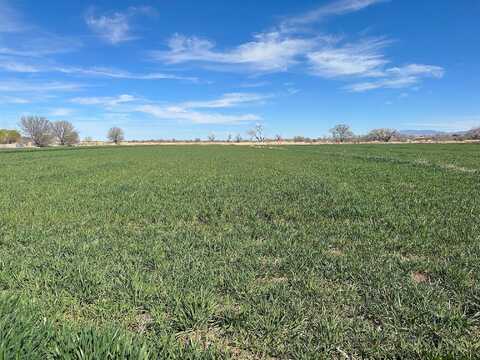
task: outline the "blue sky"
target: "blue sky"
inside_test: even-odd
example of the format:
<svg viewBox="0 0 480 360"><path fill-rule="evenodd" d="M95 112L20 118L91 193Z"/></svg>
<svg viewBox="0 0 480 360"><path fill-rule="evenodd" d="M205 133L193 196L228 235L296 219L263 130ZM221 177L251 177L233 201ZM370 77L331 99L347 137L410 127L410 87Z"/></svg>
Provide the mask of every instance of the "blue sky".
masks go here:
<svg viewBox="0 0 480 360"><path fill-rule="evenodd" d="M110 126L123 127L128 139L189 138L204 137L213 132L219 139L230 133L243 135L256 123L263 123L269 136L324 136L335 123L349 123L358 134L377 127L404 129L464 130L480 125L480 28L478 24L480 5L479 0L229 0L181 0L171 1L149 0L84 0L74 1L0 0L0 128L15 128L21 115L41 115L53 120L70 120L84 137L103 139Z"/></svg>

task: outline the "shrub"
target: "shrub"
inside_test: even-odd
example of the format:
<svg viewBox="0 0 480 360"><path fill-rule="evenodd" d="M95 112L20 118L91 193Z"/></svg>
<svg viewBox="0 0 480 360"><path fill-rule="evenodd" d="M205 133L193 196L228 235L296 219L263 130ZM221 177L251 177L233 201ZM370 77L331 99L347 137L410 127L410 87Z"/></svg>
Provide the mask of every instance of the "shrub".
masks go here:
<svg viewBox="0 0 480 360"><path fill-rule="evenodd" d="M0 144L11 144L20 142L21 138L21 134L18 131L14 130L0 129Z"/></svg>

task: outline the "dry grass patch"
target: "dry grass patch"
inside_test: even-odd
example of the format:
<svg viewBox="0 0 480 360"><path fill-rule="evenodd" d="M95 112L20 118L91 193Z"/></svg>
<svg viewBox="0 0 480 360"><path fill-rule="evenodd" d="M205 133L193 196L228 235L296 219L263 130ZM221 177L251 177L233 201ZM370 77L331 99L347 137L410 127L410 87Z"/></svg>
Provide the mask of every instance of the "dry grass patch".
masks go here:
<svg viewBox="0 0 480 360"><path fill-rule="evenodd" d="M328 250L328 254L333 255L331 256L339 257L344 255L344 252L341 250L337 248L332 248Z"/></svg>
<svg viewBox="0 0 480 360"><path fill-rule="evenodd" d="M130 324L129 329L134 332L141 334L144 334L148 329L154 322L154 319L150 313L146 311L141 311L134 317L134 322Z"/></svg>
<svg viewBox="0 0 480 360"><path fill-rule="evenodd" d="M422 283L426 283L430 281L430 277L427 273L419 271L418 271L411 273L411 278L414 282L418 284Z"/></svg>
<svg viewBox="0 0 480 360"><path fill-rule="evenodd" d="M274 358L256 354L241 348L231 341L227 339L223 331L217 327L209 328L199 329L178 334L177 337L178 341L185 346L192 344L199 346L204 350L207 350L212 348L228 354L231 358L241 360L262 359L262 360L266 359L270 360Z"/></svg>

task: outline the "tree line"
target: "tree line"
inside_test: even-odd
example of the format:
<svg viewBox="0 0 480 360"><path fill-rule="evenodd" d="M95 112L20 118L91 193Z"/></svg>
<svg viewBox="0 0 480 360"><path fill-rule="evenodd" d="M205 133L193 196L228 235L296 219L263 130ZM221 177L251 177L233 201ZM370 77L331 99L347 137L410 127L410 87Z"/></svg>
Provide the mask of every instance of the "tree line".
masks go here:
<svg viewBox="0 0 480 360"><path fill-rule="evenodd" d="M52 122L43 117L35 116L26 116L21 118L19 125L21 133L16 130L8 130L0 129L0 144L10 144L19 143L22 139L22 134L36 146L43 147L55 144L63 146L72 146L78 144L80 140L79 134L71 122L65 121L58 121ZM285 139L280 135L275 135L273 139L265 137L265 127L261 124L257 124L247 131L247 135L251 141L260 143L273 141L278 142L287 141L300 142L333 141L339 143L364 141L381 142L387 143L393 140L400 140L406 138L399 131L389 128L380 128L371 130L368 134L356 136L348 124L339 124L334 126L330 131L331 137L326 139L312 139L301 136L296 136L291 139ZM458 134L448 134L436 137L439 140L480 140L480 128L476 128L469 131ZM107 137L113 144L119 144L125 139L124 130L118 127L113 127L107 132ZM229 142L241 142L244 140L239 133L234 138L230 133L224 141ZM207 138L209 142L216 142L215 134L211 133ZM202 140L198 138L193 142L201 142ZM158 140L149 140L153 142L158 142ZM172 143L176 140L168 140Z"/></svg>
<svg viewBox="0 0 480 360"><path fill-rule="evenodd" d="M21 133L16 130L12 130L0 129L0 144L12 144L22 142L22 135L34 145L38 147L45 147L55 143L61 146L72 146L80 143L80 138L79 133L75 128L73 124L67 121L60 121L50 122L46 117L32 116L25 116L20 119L19 126ZM125 139L123 130L117 127L113 127L108 132L107 136L113 143L118 144Z"/></svg>

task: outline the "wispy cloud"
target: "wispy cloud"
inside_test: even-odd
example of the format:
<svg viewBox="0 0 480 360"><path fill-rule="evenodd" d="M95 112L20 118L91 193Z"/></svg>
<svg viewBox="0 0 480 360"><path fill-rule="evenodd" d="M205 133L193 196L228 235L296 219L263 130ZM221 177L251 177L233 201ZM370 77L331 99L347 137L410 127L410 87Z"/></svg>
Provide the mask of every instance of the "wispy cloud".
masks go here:
<svg viewBox="0 0 480 360"><path fill-rule="evenodd" d="M111 110L119 110L125 113L132 112L138 112L148 114L159 119L185 121L200 124L230 124L261 120L260 116L252 114L225 114L199 111L202 109L223 109L237 107L245 104L260 103L266 99L271 97L270 95L239 93L225 94L217 99L201 101L188 101L180 103L160 104L133 96L134 95L125 94L113 97L79 97L71 99L70 102L75 104L89 106L97 106Z"/></svg>
<svg viewBox="0 0 480 360"><path fill-rule="evenodd" d="M381 51L391 42L383 38L375 39L367 39L355 44L347 44L340 47L330 46L312 52L307 55L310 62L312 71L315 75L327 77L352 76L369 76L373 77L382 75L382 68L389 62Z"/></svg>
<svg viewBox="0 0 480 360"><path fill-rule="evenodd" d="M262 120L260 116L252 114L236 115L229 115L214 113L209 113L194 111L178 106L143 105L135 108L135 111L145 113L162 120L173 120L184 121L199 124L233 124L247 122L258 121Z"/></svg>
<svg viewBox="0 0 480 360"><path fill-rule="evenodd" d="M56 109L52 109L49 114L52 116L57 117L67 116L72 115L75 111L74 109L66 108L54 108Z"/></svg>
<svg viewBox="0 0 480 360"><path fill-rule="evenodd" d="M445 71L442 67L429 65L417 64L411 64L403 67L395 67L387 69L383 72L381 79L358 83L347 86L347 89L353 92L363 92L383 88L390 88L397 89L410 87L419 83L424 78L434 78L441 79L444 75Z"/></svg>
<svg viewBox="0 0 480 360"><path fill-rule="evenodd" d="M57 67L55 68L50 68L51 71L56 71L68 74L77 74L90 76L111 78L120 79L145 80L163 80L167 79L176 80L183 80L187 81L196 82L200 80L195 77L180 76L173 74L161 73L157 73L137 74L122 70L112 68L98 67L91 68L69 67Z"/></svg>
<svg viewBox="0 0 480 360"><path fill-rule="evenodd" d="M136 16L140 15L151 14L155 12L155 10L147 6L142 6L140 7L130 7L124 12L115 12L110 14L96 15L94 9L92 8L88 11L85 17L85 21L88 27L101 38L105 41L114 45L139 38L132 34L132 19Z"/></svg>
<svg viewBox="0 0 480 360"><path fill-rule="evenodd" d="M359 11L382 2L388 1L390 0L339 0L319 7L304 14L286 19L282 23L280 27L284 30L291 30L299 26L310 24L331 16L337 16Z"/></svg>
<svg viewBox="0 0 480 360"><path fill-rule="evenodd" d="M135 111L149 114L160 119L185 121L200 124L232 124L262 120L260 116L253 114L237 114L233 115L198 111L197 109L210 109L231 108L240 106L245 104L260 103L271 97L271 95L244 93L230 93L224 95L217 99L204 101L189 101L178 104L163 105L151 104L147 104L136 107Z"/></svg>
<svg viewBox="0 0 480 360"><path fill-rule="evenodd" d="M242 44L235 48L223 51L215 49L215 43L209 40L196 37L187 37L182 35L176 34L171 38L168 45L170 49L167 51L155 51L151 53L152 57L157 60L164 61L171 64L176 64L188 62L204 62L237 65L241 65L246 69L260 72L285 71L291 66L298 62L298 57L314 47L315 39L307 39L286 37L277 32L256 34L253 41Z"/></svg>
<svg viewBox="0 0 480 360"><path fill-rule="evenodd" d="M29 99L27 99L19 97L4 96L0 96L0 103L5 104L27 104L31 102Z"/></svg>
<svg viewBox="0 0 480 360"><path fill-rule="evenodd" d="M44 82L21 81L19 80L8 80L4 81L0 81L0 92L15 93L43 93L49 91L77 91L82 89L87 85L81 84L56 81Z"/></svg>
<svg viewBox="0 0 480 360"><path fill-rule="evenodd" d="M36 73L41 71L39 67L32 65L16 61L12 59L4 59L0 58L0 70L3 71L9 72L24 73Z"/></svg>
<svg viewBox="0 0 480 360"><path fill-rule="evenodd" d="M25 62L15 58L9 57L2 58L0 54L0 71L22 73L54 73L54 72L72 75L78 75L92 77L119 79L140 80L176 80L194 82L199 82L198 78L165 73L149 73L143 74L133 73L119 69L103 67L84 68L80 67L75 67L57 66L36 64L31 62Z"/></svg>
<svg viewBox="0 0 480 360"><path fill-rule="evenodd" d="M195 108L199 109L204 108L227 108L234 107L246 104L262 103L266 100L272 97L272 95L259 94L249 93L227 93L229 94L224 94L221 98L209 101L195 101L183 103L181 107L188 108Z"/></svg>
<svg viewBox="0 0 480 360"><path fill-rule="evenodd" d="M127 94L123 94L115 97L79 97L71 99L70 102L81 105L100 105L108 108L117 106L121 104L130 103L138 100L138 98L132 95Z"/></svg>

